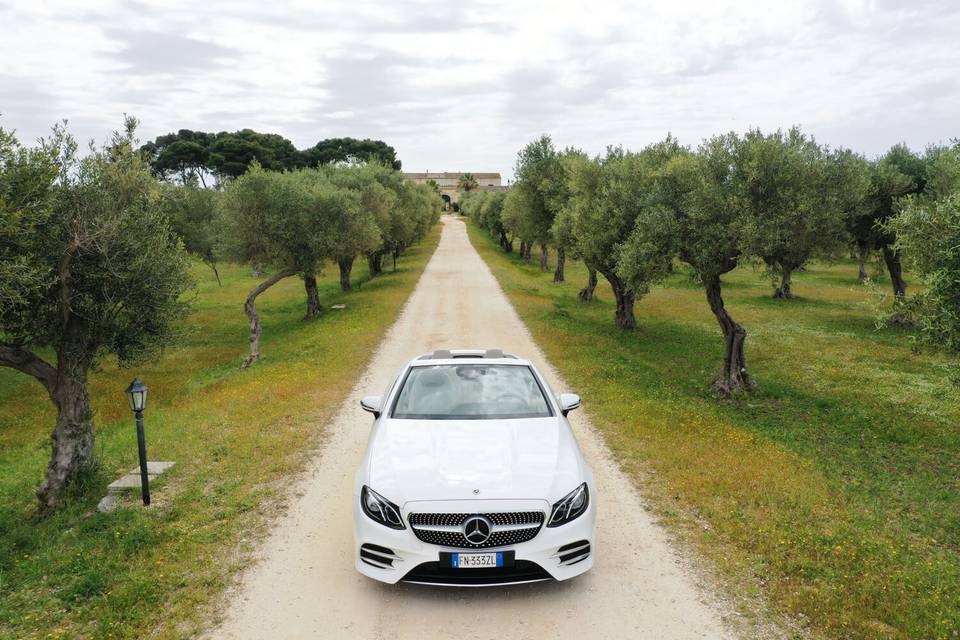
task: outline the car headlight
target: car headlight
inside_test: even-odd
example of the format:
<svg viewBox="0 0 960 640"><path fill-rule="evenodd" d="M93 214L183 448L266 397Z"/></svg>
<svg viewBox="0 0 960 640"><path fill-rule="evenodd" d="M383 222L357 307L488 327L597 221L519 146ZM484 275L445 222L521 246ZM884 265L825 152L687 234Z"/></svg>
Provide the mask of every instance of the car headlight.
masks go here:
<svg viewBox="0 0 960 640"><path fill-rule="evenodd" d="M396 505L366 486L363 485L360 498L361 507L364 513L372 519L388 527L399 530L405 529L400 513L399 509Z"/></svg>
<svg viewBox="0 0 960 640"><path fill-rule="evenodd" d="M556 527L567 523L577 518L585 512L589 503L589 498L587 484L583 483L573 491L554 504L550 518L546 526L549 527Z"/></svg>

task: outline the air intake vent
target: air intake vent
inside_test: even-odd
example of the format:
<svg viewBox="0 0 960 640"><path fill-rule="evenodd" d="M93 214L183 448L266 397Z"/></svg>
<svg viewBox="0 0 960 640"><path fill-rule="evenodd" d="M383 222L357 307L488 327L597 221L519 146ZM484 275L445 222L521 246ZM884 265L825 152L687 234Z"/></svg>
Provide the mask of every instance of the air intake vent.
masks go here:
<svg viewBox="0 0 960 640"><path fill-rule="evenodd" d="M560 547L555 555L558 559L561 566L567 566L575 564L589 557L591 550L589 542L585 540L577 541Z"/></svg>
<svg viewBox="0 0 960 640"><path fill-rule="evenodd" d="M392 564L396 557L393 551L387 548L378 545L366 543L362 545L360 549L361 560L367 564L382 569L393 568Z"/></svg>

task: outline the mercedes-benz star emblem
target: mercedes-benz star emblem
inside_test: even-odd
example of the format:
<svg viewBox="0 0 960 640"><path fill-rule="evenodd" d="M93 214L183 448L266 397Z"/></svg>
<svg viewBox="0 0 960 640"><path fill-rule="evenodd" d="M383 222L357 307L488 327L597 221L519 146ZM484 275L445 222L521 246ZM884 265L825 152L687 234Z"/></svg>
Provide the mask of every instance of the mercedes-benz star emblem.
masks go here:
<svg viewBox="0 0 960 640"><path fill-rule="evenodd" d="M492 529L492 523L486 518L482 516L472 516L465 521L463 525L463 536L471 543L477 545L484 543L489 539Z"/></svg>

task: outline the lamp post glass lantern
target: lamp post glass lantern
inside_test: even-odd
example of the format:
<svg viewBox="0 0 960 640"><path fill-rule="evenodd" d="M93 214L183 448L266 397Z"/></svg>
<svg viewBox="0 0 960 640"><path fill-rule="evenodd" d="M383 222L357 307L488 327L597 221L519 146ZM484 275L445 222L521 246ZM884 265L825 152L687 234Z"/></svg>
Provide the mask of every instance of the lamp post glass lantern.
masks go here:
<svg viewBox="0 0 960 640"><path fill-rule="evenodd" d="M136 378L131 383L126 390L132 411L141 412L145 409L147 392L148 388L143 382Z"/></svg>
<svg viewBox="0 0 960 640"><path fill-rule="evenodd" d="M147 387L143 382L136 378L130 383L126 391L131 407L135 414L141 481L142 497L144 506L150 506L149 480L144 428L143 419L143 412L146 403Z"/></svg>

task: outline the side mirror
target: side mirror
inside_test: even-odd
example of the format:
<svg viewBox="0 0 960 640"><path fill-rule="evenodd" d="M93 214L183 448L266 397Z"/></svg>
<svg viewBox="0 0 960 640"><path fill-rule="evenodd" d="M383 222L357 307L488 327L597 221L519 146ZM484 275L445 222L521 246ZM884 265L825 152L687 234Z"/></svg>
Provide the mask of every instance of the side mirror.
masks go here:
<svg viewBox="0 0 960 640"><path fill-rule="evenodd" d="M382 396L366 396L361 399L360 404L364 410L373 414L375 419L380 417L381 414Z"/></svg>
<svg viewBox="0 0 960 640"><path fill-rule="evenodd" d="M562 414L565 418L569 412L580 407L581 405L581 399L579 395L570 393L564 393L559 395L559 402Z"/></svg>

